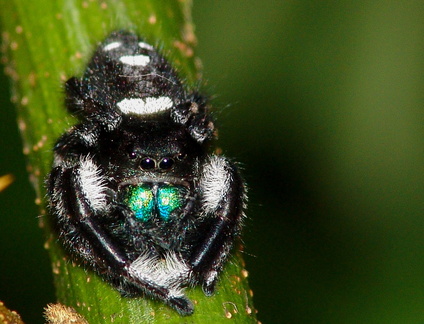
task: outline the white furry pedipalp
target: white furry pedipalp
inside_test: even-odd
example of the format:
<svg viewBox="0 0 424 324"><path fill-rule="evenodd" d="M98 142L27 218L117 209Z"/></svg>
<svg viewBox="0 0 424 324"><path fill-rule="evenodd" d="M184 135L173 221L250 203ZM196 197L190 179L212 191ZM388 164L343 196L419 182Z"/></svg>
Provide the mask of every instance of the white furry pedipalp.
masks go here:
<svg viewBox="0 0 424 324"><path fill-rule="evenodd" d="M218 208L220 203L225 195L228 191L230 187L231 181L231 174L229 170L230 167L228 162L225 158L214 155L210 157L210 161L204 166L200 183L202 189L204 206L206 212L213 212Z"/></svg>
<svg viewBox="0 0 424 324"><path fill-rule="evenodd" d="M167 253L163 259L156 257L152 257L146 254L141 255L130 265L129 270L130 274L137 278L147 282L153 283L159 286L167 288L170 292L171 296L176 297L183 296L181 285L183 283L187 283L190 275L190 267L173 251Z"/></svg>
<svg viewBox="0 0 424 324"><path fill-rule="evenodd" d="M78 173L82 191L84 196L86 197L89 202L90 206L95 210L101 210L105 208L106 204L106 196L105 192L107 188L105 178L101 175L101 171L100 169L89 156L83 156L80 160L80 166L78 169Z"/></svg>

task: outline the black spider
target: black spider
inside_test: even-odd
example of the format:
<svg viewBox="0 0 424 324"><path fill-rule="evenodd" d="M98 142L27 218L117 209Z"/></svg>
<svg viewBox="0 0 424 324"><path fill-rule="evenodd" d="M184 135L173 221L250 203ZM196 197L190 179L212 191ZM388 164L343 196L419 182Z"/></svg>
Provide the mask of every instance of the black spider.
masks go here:
<svg viewBox="0 0 424 324"><path fill-rule="evenodd" d="M54 147L54 165L48 180L48 192L50 207L61 241L71 254L93 269L126 296L148 295L164 302L183 315L193 314L193 305L183 293L183 287L201 284L205 295L212 295L218 276L229 254L234 240L240 233L245 198L245 188L236 166L224 157L207 153L208 142L214 138L214 126L204 99L194 92L187 92L169 63L151 46L132 33L121 31L112 33L98 48L81 79L71 78L66 83L68 109L83 120L63 135Z"/></svg>

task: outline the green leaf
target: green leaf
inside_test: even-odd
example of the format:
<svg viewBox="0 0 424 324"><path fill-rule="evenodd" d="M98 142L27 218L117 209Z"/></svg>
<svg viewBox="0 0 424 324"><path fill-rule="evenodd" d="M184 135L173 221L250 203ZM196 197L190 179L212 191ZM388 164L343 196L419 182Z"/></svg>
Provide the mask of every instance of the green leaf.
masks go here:
<svg viewBox="0 0 424 324"><path fill-rule="evenodd" d="M178 0L124 0L120 1L32 0L0 0L1 8L3 63L12 82L12 99L18 111L18 123L24 142L24 153L27 157L31 181L36 191L38 203L42 213L41 225L45 230L57 291L58 302L74 308L91 323L150 323L164 321L180 323L182 319L176 312L163 304L146 298L122 298L118 292L92 272L72 262L57 243L57 239L52 233L45 208L43 180L50 170L52 159L52 148L58 136L77 121L67 113L64 104L63 82L73 75L80 75L97 44L105 38L111 31L125 29L133 31L144 37L148 42L158 45L164 54L174 65L189 86L198 85L200 78L199 61L194 55L195 36L191 15L191 1ZM216 295L207 298L199 287L187 289L187 295L195 304L195 314L183 319L185 323L218 323L229 319L241 323L257 322L255 315L241 255L237 252L229 261L219 283Z"/></svg>

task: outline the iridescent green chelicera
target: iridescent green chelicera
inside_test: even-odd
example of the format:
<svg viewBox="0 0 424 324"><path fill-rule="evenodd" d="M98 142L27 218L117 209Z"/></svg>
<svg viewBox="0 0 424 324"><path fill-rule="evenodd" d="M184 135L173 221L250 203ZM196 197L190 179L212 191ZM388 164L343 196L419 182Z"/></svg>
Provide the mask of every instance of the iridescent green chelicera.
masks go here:
<svg viewBox="0 0 424 324"><path fill-rule="evenodd" d="M160 218L165 221L169 220L172 213L175 210L182 207L184 198L184 190L183 188L171 185L163 185L157 188L153 186L145 184L141 184L136 186L128 186L125 191L124 202L130 209L134 211L135 216L139 221L146 222L150 220L154 215L156 211Z"/></svg>

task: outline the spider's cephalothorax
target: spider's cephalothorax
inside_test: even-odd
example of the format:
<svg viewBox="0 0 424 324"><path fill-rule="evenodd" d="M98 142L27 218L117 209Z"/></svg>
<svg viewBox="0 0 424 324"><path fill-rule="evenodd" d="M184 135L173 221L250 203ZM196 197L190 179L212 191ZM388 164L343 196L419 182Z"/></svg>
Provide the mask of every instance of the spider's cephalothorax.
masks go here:
<svg viewBox="0 0 424 324"><path fill-rule="evenodd" d="M133 296L145 294L161 300L185 316L193 313L193 305L183 293L183 287L201 284L206 295L212 295L219 274L227 258L235 238L239 235L245 199L245 191L242 179L233 163L221 156L206 153L208 144L214 136L214 126L203 98L194 92L187 91L167 61L151 46L132 33L120 31L113 33L99 46L81 79L72 78L66 82L67 104L70 111L83 121L61 137L54 148L55 157L53 168L48 180L50 207L61 241L72 255L94 270L124 295Z"/></svg>

